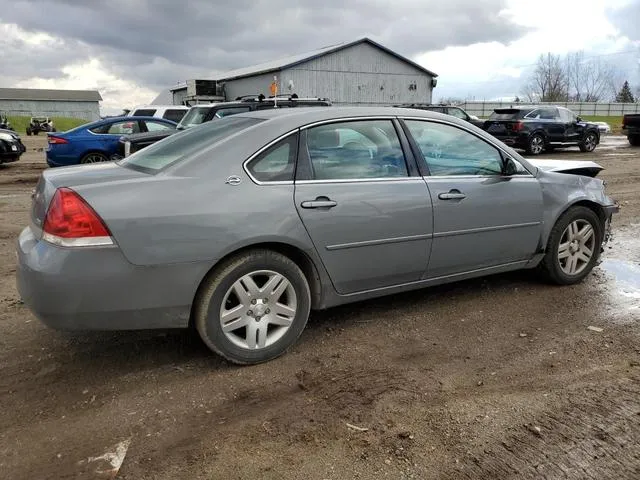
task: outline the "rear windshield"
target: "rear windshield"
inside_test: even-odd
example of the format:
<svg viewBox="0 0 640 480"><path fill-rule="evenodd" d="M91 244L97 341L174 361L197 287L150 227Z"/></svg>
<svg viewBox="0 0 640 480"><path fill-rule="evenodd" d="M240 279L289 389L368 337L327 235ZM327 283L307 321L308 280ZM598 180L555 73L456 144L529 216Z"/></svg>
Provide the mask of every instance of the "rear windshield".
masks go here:
<svg viewBox="0 0 640 480"><path fill-rule="evenodd" d="M154 109L138 109L131 115L134 116L146 116L150 117L154 115L157 111Z"/></svg>
<svg viewBox="0 0 640 480"><path fill-rule="evenodd" d="M519 118L523 113L523 111L519 109L497 109L487 118L490 120L511 120Z"/></svg>
<svg viewBox="0 0 640 480"><path fill-rule="evenodd" d="M210 105L205 107L192 107L181 120L178 126L178 129L185 129L197 125L202 124L205 120L212 107Z"/></svg>
<svg viewBox="0 0 640 480"><path fill-rule="evenodd" d="M208 122L199 127L186 130L170 136L141 150L118 162L119 165L152 174L157 172L190 156L205 147L216 143L224 138L264 121L260 119L232 116L212 122Z"/></svg>

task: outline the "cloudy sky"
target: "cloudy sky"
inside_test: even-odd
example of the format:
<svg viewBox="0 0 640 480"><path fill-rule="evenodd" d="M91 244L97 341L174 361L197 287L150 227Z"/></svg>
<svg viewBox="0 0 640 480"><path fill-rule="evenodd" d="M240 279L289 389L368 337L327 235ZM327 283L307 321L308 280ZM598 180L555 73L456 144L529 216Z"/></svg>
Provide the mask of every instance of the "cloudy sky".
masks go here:
<svg viewBox="0 0 640 480"><path fill-rule="evenodd" d="M7 0L0 14L0 87L99 89L104 99L102 111L110 112L153 100L159 92L188 78L211 78L216 73L367 36L414 60L440 75L434 98L457 97L494 98L519 94L537 56L548 51L561 54L578 50L614 63L636 84L640 80L640 0L446 0L348 0L298 0L294 2L280 0L111 0Z"/></svg>

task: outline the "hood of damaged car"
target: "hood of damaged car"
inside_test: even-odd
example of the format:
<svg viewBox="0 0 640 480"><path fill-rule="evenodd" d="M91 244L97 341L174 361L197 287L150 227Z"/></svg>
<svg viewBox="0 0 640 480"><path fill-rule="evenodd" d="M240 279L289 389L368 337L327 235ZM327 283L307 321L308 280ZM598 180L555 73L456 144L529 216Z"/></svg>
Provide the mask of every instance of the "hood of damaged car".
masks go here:
<svg viewBox="0 0 640 480"><path fill-rule="evenodd" d="M595 162L589 161L564 160L542 159L532 159L528 158L527 161L536 167L544 171L582 175L592 177L596 177L605 168Z"/></svg>

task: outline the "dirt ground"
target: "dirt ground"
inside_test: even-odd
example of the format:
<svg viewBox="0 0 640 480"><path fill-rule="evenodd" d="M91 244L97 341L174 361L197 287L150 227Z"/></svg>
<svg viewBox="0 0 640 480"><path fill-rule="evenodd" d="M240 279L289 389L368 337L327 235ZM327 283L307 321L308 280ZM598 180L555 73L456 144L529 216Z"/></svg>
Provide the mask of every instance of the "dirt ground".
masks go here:
<svg viewBox="0 0 640 480"><path fill-rule="evenodd" d="M65 334L45 328L21 303L15 288L14 239L27 223L31 191L44 164L44 138L24 137L29 150L18 163L0 167L0 453L0 477L11 479L110 478L108 461L126 454L117 479L404 479L640 479L640 149L631 149L623 138L610 137L591 156L574 151L550 154L544 158L595 159L604 166L609 193L623 205L614 222L614 239L601 264L582 285L561 288L542 284L527 272L494 276L314 313L299 342L289 354L262 366L233 367L211 354L193 334L181 331Z"/></svg>

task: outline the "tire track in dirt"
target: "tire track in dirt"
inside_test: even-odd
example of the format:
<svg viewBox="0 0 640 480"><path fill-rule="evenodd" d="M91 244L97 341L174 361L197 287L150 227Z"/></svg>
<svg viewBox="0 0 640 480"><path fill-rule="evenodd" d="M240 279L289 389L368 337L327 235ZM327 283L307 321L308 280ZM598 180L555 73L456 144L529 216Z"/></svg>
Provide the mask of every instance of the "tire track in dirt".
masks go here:
<svg viewBox="0 0 640 480"><path fill-rule="evenodd" d="M442 476L447 479L574 479L578 480L631 479L640 479L640 377L636 376L620 382L609 384L605 390L602 385L571 392L557 410L543 412L526 423L510 429L502 439L494 438L492 442L481 450L473 452L461 461L460 466Z"/></svg>

